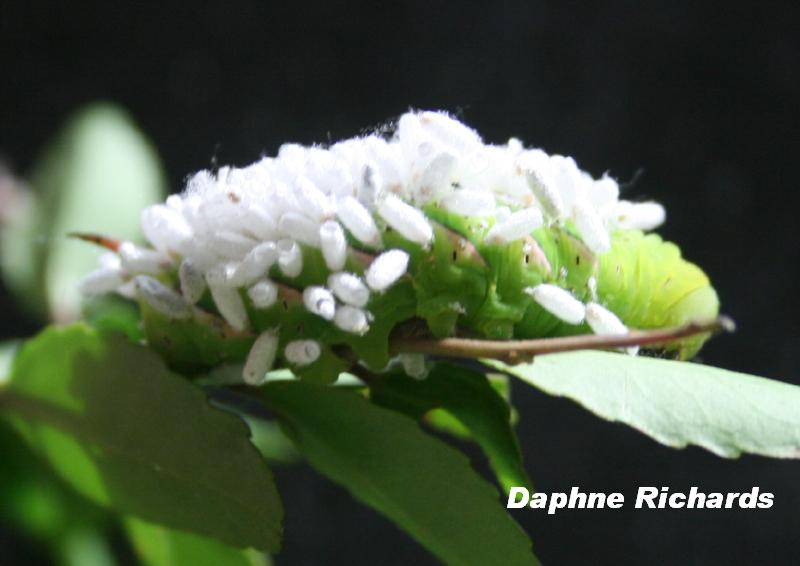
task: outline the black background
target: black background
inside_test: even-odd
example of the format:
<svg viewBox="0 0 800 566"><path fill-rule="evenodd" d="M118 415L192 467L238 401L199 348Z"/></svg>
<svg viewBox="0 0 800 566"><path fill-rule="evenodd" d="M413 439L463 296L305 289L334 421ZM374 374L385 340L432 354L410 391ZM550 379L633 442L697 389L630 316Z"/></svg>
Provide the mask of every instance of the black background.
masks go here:
<svg viewBox="0 0 800 566"><path fill-rule="evenodd" d="M716 339L701 354L706 363L800 383L800 338L797 223L800 69L799 23L786 5L686 2L582 4L547 2L465 4L426 2L384 3L228 2L217 5L153 3L150 8L76 2L37 4L1 2L0 7L0 152L18 173L29 169L38 150L75 107L100 97L126 105L161 152L173 189L179 189L185 175L212 162L246 164L287 141L320 142L351 136L413 107L456 111L488 141L501 142L513 135L547 150L575 156L581 166L597 176L607 170L623 181L644 167L645 175L627 196L655 198L666 205L669 218L662 232L711 275L726 311L740 324L737 334ZM563 511L552 517L528 509L514 512L546 564L664 564L797 563L800 558L800 464L749 457L726 462L698 449L669 450L626 428L598 420L571 403L516 386L514 398L522 416L519 431L527 464L539 489L548 493L571 488L625 493L630 504L618 511ZM401 532L306 467L280 469L277 474L287 508L285 549L276 564L427 564L435 561ZM635 511L630 503L639 485L670 486L673 490L744 491L756 486L776 494L771 510ZM25 335L36 328L0 289L0 337ZM5 535L0 550L10 562L22 543Z"/></svg>

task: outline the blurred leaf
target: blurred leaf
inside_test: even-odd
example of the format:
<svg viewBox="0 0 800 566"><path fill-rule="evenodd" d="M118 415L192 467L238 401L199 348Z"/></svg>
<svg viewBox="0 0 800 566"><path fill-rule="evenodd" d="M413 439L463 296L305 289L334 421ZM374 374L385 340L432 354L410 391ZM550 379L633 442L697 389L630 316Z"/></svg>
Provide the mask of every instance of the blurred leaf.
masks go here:
<svg viewBox="0 0 800 566"><path fill-rule="evenodd" d="M268 556L251 549L244 550L225 545L217 540L167 528L163 526L127 517L125 521L125 528L132 546L144 566L268 566L271 562Z"/></svg>
<svg viewBox="0 0 800 566"><path fill-rule="evenodd" d="M2 251L7 270L6 277L13 289L41 314L47 311L54 320L67 321L78 317L80 310L79 280L96 266L99 250L83 242L67 238L68 232L95 232L126 240L141 240L139 218L142 207L162 200L165 193L165 181L157 155L124 110L108 103L95 103L77 112L44 151L30 179L33 190L24 211L5 228L2 235Z"/></svg>
<svg viewBox="0 0 800 566"><path fill-rule="evenodd" d="M277 423L265 419L244 417L251 431L251 441L266 460L272 463L290 464L298 461L302 458L294 445Z"/></svg>
<svg viewBox="0 0 800 566"><path fill-rule="evenodd" d="M105 566L115 564L104 536L110 518L108 513L74 491L59 478L39 459L34 456L19 435L14 433L5 422L0 421L0 499L0 521L13 526L47 547L54 562L64 566L82 566L92 564Z"/></svg>
<svg viewBox="0 0 800 566"><path fill-rule="evenodd" d="M632 356L608 352L586 351L536 357L535 363L512 366L489 360L483 362L514 375L549 394L570 398L604 419L626 423L668 446L680 448L694 443L722 457L738 457L742 452L782 458L800 458L800 387L773 380L692 363Z"/></svg>
<svg viewBox="0 0 800 566"><path fill-rule="evenodd" d="M467 435L480 445L486 454L502 488L506 494L511 486L530 486L530 481L524 468L518 442L512 426L509 406L490 383L483 373L463 367L445 363L435 364L425 380L414 380L401 373L389 374L371 385L371 399L379 405L400 411L416 419L421 419L437 408L428 424L462 437Z"/></svg>
<svg viewBox="0 0 800 566"><path fill-rule="evenodd" d="M102 510L78 494L53 474L47 466L32 454L21 438L5 422L0 422L0 499L0 519L15 525L28 534L44 541L53 541L66 535L71 529L88 527L102 521L105 515Z"/></svg>
<svg viewBox="0 0 800 566"><path fill-rule="evenodd" d="M447 564L477 566L502 564L506 566L537 564L526 535L499 504L497 491L474 472L465 456L422 431L415 422L403 415L375 406L354 392L298 381L268 383L261 391L266 404L281 419L298 449L319 471L350 490L355 497L386 515Z"/></svg>
<svg viewBox="0 0 800 566"><path fill-rule="evenodd" d="M19 348L21 342L17 340L10 340L8 341L0 342L0 385L4 384L10 376L10 373L14 358Z"/></svg>
<svg viewBox="0 0 800 566"><path fill-rule="evenodd" d="M58 562L64 566L113 566L117 563L108 540L101 532L90 528L74 528L58 541L57 558Z"/></svg>
<svg viewBox="0 0 800 566"><path fill-rule="evenodd" d="M420 417L406 412L410 416L417 418L421 418L427 425L436 430L447 433L463 440L472 440L470 430L450 412L445 409L433 409ZM388 408L392 408L388 402L385 406Z"/></svg>
<svg viewBox="0 0 800 566"><path fill-rule="evenodd" d="M6 172L4 168L0 170L0 196L3 202L0 211L0 274L8 288L17 294L25 306L33 309L44 310L43 290L38 278L40 272L37 251L43 244L44 240L41 234L37 234L37 230L41 223L38 216L39 212L32 192L28 187Z"/></svg>
<svg viewBox="0 0 800 566"><path fill-rule="evenodd" d="M77 324L67 327L51 327L23 346L15 361L10 384L0 393L0 406L14 425L66 481L92 500L128 514L218 538L233 546L252 547L273 551L278 549L283 511L270 472L249 439L249 430L239 418L209 406L204 393L181 377L169 372L154 352L129 342L122 336Z"/></svg>

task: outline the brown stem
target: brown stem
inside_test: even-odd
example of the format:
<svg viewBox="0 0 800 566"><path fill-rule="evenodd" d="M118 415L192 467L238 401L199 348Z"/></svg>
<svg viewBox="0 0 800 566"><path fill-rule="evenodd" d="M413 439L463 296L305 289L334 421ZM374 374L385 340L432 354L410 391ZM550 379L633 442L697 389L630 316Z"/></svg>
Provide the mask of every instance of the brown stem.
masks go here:
<svg viewBox="0 0 800 566"><path fill-rule="evenodd" d="M418 353L471 359L490 358L511 363L519 363L538 355L588 349L601 349L648 345L668 342L700 334L724 331L732 331L734 327L733 321L727 317L721 316L710 322L692 322L682 326L643 331L633 330L623 335L582 335L540 339L508 341L471 339L463 338L429 339L396 337L391 341L392 354L409 353Z"/></svg>

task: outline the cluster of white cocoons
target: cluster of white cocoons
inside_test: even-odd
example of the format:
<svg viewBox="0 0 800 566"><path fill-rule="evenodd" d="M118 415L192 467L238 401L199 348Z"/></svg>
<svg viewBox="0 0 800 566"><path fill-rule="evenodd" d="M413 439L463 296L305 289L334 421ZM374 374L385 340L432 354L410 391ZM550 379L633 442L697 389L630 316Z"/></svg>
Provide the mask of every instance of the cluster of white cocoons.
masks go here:
<svg viewBox="0 0 800 566"><path fill-rule="evenodd" d="M303 271L303 247L319 248L331 275L325 286L305 288L302 298L307 309L345 331L362 334L368 331L371 316L367 309L371 293L383 293L408 270L409 256L404 250L384 248L382 234L388 228L425 248L433 242L434 230L421 207L433 203L453 213L493 220L485 237L489 243L503 245L525 237L544 224L570 221L586 245L598 255L610 248L610 229L653 229L665 220L664 209L657 203L636 203L620 200L618 182L607 176L597 179L579 169L572 158L526 148L515 138L502 145L485 144L477 133L446 112L409 112L400 117L391 135L375 134L356 137L327 146L282 145L276 157L265 157L247 167L223 167L216 173L201 171L190 177L183 192L144 210L140 221L150 249L125 243L116 258L105 258L98 270L85 278L82 288L88 295L113 291L143 296L157 308L186 313L175 304L195 304L208 289L221 315L237 330L247 330L249 322L239 289L244 289L256 308L270 308L278 298L277 288L267 275L276 266L284 278L297 278ZM587 312L584 306L550 286L532 289L534 299L569 323L586 320L598 333L618 330L605 313ZM345 271L349 235L377 255L362 277ZM133 279L178 267L181 291L161 300L155 296L167 288ZM314 349L305 344L285 349L284 356L299 364L310 359ZM259 350L274 356L268 335L258 342Z"/></svg>

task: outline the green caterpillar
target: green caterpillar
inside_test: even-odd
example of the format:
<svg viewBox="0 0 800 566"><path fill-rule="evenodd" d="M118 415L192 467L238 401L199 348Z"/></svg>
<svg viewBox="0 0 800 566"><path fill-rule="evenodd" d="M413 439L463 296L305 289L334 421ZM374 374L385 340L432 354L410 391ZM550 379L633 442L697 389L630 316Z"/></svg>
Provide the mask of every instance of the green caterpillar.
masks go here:
<svg viewBox="0 0 800 566"><path fill-rule="evenodd" d="M346 345L371 367L379 370L389 362L389 337L394 327L415 317L423 318L434 337L452 336L459 332L492 339L517 339L558 336L591 332L586 325L568 325L548 312L524 292L525 288L549 281L569 289L581 300L591 299L590 278L598 277L597 295L630 327L646 329L680 325L692 320L715 318L718 310L718 297L701 269L683 259L677 247L655 235L629 230L612 236L612 250L598 259L572 233L562 228L539 228L530 238L504 246L479 246L478 230L470 240L455 230L471 226L468 219L443 214L435 226L435 241L430 251L392 234L386 242L409 251L411 259L409 272L385 294L374 295L368 306L375 319L364 336L347 333L305 309L300 290L311 285L324 285L330 275L318 250L304 247L304 273L296 279L288 279L273 267L272 278L281 283L278 301L269 309L259 309L242 293L254 330L261 331L279 326L282 346L296 339L315 339L326 346L318 361L300 369L299 373L330 379L346 368L346 362L333 354L332 346ZM233 332L218 320L201 311L186 321L176 321L142 301L147 340L176 366L210 367L224 361L243 361L254 338ZM702 335L668 344L667 349L681 359L693 356L706 338ZM361 275L367 267L367 255L353 251L346 267ZM209 293L199 303L209 311L215 310Z"/></svg>
<svg viewBox="0 0 800 566"><path fill-rule="evenodd" d="M357 359L376 371L386 367L393 355L390 336L400 328L435 338L459 336L497 340L513 340L670 327L717 317L719 299L702 270L682 258L678 246L624 224L623 213L660 211L616 199L616 184L609 179L592 180L569 160L522 148L515 139L505 146L485 146L471 129L441 113L410 113L401 118L393 140L370 136L339 143L328 149L284 146L276 159L267 158L247 168L195 175L184 194L143 213L144 231L154 249L120 247L118 265L111 262L87 278L83 289L89 293L117 290L139 299L147 341L175 366L199 372L225 362L245 362L245 380L256 384L277 360L304 378L330 383ZM700 334L663 345L665 353L683 359L694 356L709 335ZM612 320L593 325L592 312ZM480 157L484 168L469 168ZM643 220L643 228L660 221Z"/></svg>

